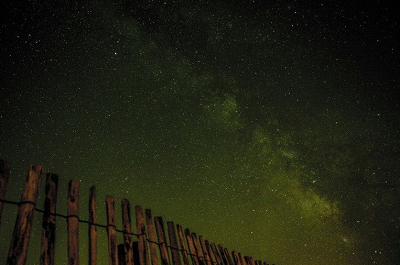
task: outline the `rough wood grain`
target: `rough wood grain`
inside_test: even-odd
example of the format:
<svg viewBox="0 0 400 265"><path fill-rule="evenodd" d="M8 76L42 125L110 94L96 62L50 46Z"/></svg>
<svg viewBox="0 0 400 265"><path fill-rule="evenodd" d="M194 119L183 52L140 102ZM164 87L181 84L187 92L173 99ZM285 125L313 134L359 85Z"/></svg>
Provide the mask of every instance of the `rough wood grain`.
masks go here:
<svg viewBox="0 0 400 265"><path fill-rule="evenodd" d="M109 264L112 265L118 265L118 246L116 236L116 232L115 211L115 200L112 196L108 195L106 197L106 204L107 224L108 244L109 260Z"/></svg>
<svg viewBox="0 0 400 265"><path fill-rule="evenodd" d="M124 245L124 252L123 259L124 257L124 262L125 263L119 262L125 265L133 265L134 263L134 257L132 241L132 234L131 221L130 208L130 204L128 200L127 199L123 199L121 203L122 213L123 236L124 242L123 247Z"/></svg>
<svg viewBox="0 0 400 265"><path fill-rule="evenodd" d="M211 248L216 259L218 265L223 265L223 262L220 254L217 249L216 245L213 243L212 245L211 243Z"/></svg>
<svg viewBox="0 0 400 265"><path fill-rule="evenodd" d="M71 180L69 183L69 188L67 202L67 219L68 241L68 265L79 265L79 206L79 182Z"/></svg>
<svg viewBox="0 0 400 265"><path fill-rule="evenodd" d="M143 209L141 206L135 206L137 232L138 236L138 249L139 255L140 265L149 265L148 248L147 243L147 239L146 230L144 222Z"/></svg>
<svg viewBox="0 0 400 265"><path fill-rule="evenodd" d="M158 217L160 216L154 218L156 230L157 235L158 239L159 246L161 258L161 264L164 265L168 265L170 264L168 251L167 248L167 243L165 234L164 225L162 217Z"/></svg>
<svg viewBox="0 0 400 265"><path fill-rule="evenodd" d="M193 265L199 265L199 261L197 257L196 251L194 245L193 240L191 236L190 231L189 229L185 229L185 234L189 250L189 253L191 257Z"/></svg>
<svg viewBox="0 0 400 265"><path fill-rule="evenodd" d="M204 261L206 265L211 265L210 257L205 241L203 236L199 236L199 240L200 244L204 257Z"/></svg>
<svg viewBox="0 0 400 265"><path fill-rule="evenodd" d="M39 188L41 183L43 170L43 166L39 165L31 165L27 176L24 190L22 194L18 211L17 217L14 228L8 255L7 264L12 265L21 265L26 263L27 254L30 236L31 233L36 201Z"/></svg>
<svg viewBox="0 0 400 265"><path fill-rule="evenodd" d="M176 235L175 226L173 222L172 221L168 221L167 223L168 229L169 240L171 248L172 259L172 263L175 265L181 265L181 261L179 253L179 249Z"/></svg>
<svg viewBox="0 0 400 265"><path fill-rule="evenodd" d="M150 242L149 244L150 248L150 253L152 265L158 265L157 245L155 236L154 229L152 214L150 209L146 209L145 211L146 217L146 221L148 238Z"/></svg>
<svg viewBox="0 0 400 265"><path fill-rule="evenodd" d="M189 265L188 254L184 238L183 233L182 226L179 224L177 224L178 236L181 248L182 257L183 263L185 265Z"/></svg>
<svg viewBox="0 0 400 265"><path fill-rule="evenodd" d="M3 200L5 199L5 196L7 188L10 172L11 166L9 162L2 160L0 160L0 199ZM4 203L3 201L0 201L0 229L1 227L1 222Z"/></svg>
<svg viewBox="0 0 400 265"><path fill-rule="evenodd" d="M213 265L217 265L217 262L212 249L208 240L205 240L206 247L209 254L211 264Z"/></svg>
<svg viewBox="0 0 400 265"><path fill-rule="evenodd" d="M55 174L50 174L50 173L46 175L45 199L43 219L42 224L42 236L41 243L40 260L40 264L45 265L50 265L54 264L54 257L55 253L54 250L55 246L56 218L57 187L58 185L58 176Z"/></svg>
<svg viewBox="0 0 400 265"><path fill-rule="evenodd" d="M205 262L203 253L199 243L197 239L196 233L192 233L192 238L196 254L198 258L199 264L201 265L205 265Z"/></svg>
<svg viewBox="0 0 400 265"><path fill-rule="evenodd" d="M96 265L97 263L97 226L95 225L97 222L96 200L96 188L97 187L93 186L90 188L89 201L89 222L88 226L89 246L89 265Z"/></svg>

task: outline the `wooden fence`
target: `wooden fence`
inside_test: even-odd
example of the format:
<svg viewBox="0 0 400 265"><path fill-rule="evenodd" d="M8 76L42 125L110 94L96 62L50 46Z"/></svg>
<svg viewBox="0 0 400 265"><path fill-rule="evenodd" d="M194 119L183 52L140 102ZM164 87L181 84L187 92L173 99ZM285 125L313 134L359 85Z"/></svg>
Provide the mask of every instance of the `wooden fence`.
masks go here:
<svg viewBox="0 0 400 265"><path fill-rule="evenodd" d="M115 199L111 196L106 196L106 213L107 225L101 225L97 223L96 201L96 186L91 186L89 200L89 220L85 221L79 219L78 213L79 199L79 182L71 180L68 187L67 208L67 215L57 214L56 209L58 182L58 175L49 173L46 176L44 210L40 210L43 214L40 253L40 264L47 265L54 264L55 254L56 217L66 218L67 222L68 244L67 259L69 265L79 265L79 223L88 223L88 263L92 265L97 264L97 228L102 227L106 228L108 239L108 253L110 265L189 265L269 265L261 260L256 260L235 251L230 252L220 244L211 243L202 236L197 237L196 233L191 233L189 229L183 230L182 226L171 221L167 222L168 239L167 239L162 217L153 217L150 209L145 210L140 206L135 206L136 234L132 230L130 204L126 198L121 201L122 213L122 230L117 229L115 219ZM0 160L0 230L4 203L18 204L18 212L10 244L7 261L7 265L19 265L26 264L28 248L34 215L36 209L36 202L43 175L43 167L39 165L31 165L28 174L20 202L7 201L5 197L10 171L10 163ZM117 244L117 233L123 233L123 243Z"/></svg>

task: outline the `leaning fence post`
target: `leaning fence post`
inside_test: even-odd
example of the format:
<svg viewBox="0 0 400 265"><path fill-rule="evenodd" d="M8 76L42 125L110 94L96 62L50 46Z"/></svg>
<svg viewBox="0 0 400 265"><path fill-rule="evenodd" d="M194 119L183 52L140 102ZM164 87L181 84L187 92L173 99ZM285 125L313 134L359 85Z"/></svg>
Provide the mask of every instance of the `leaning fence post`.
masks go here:
<svg viewBox="0 0 400 265"><path fill-rule="evenodd" d="M199 236L200 245L203 253L204 254L204 258L205 262L207 265L211 265L210 257L205 241L203 236Z"/></svg>
<svg viewBox="0 0 400 265"><path fill-rule="evenodd" d="M124 253L123 258L124 256L124 262L120 261L121 264L128 265L133 265L134 261L132 239L131 217L130 212L130 204L128 200L127 199L123 199L121 203L122 212L123 236L124 242L123 246Z"/></svg>
<svg viewBox="0 0 400 265"><path fill-rule="evenodd" d="M150 253L152 264L153 265L158 265L157 247L157 243L155 238L153 222L151 210L150 209L146 209L145 212L146 218L147 232L149 243L150 249Z"/></svg>
<svg viewBox="0 0 400 265"><path fill-rule="evenodd" d="M171 221L169 221L168 223L167 221L169 240L171 248L172 260L174 265L181 265L181 262L179 253L179 249L177 241L174 223Z"/></svg>
<svg viewBox="0 0 400 265"><path fill-rule="evenodd" d="M69 184L67 202L67 219L68 241L68 265L79 265L79 182L70 180Z"/></svg>
<svg viewBox="0 0 400 265"><path fill-rule="evenodd" d="M164 225L162 217L155 217L154 219L155 223L156 231L158 239L160 252L161 260L161 264L164 265L169 265L170 261L169 260L169 256L167 248L167 244L165 234Z"/></svg>
<svg viewBox="0 0 400 265"><path fill-rule="evenodd" d="M241 264L242 265L248 265L242 253L238 253Z"/></svg>
<svg viewBox="0 0 400 265"><path fill-rule="evenodd" d="M182 228L183 227L179 224L177 224L178 235L181 248L182 253L183 263L185 265L189 265L188 255L186 245L184 239Z"/></svg>
<svg viewBox="0 0 400 265"><path fill-rule="evenodd" d="M97 228L96 224L97 222L96 201L96 188L97 187L93 186L90 188L89 201L89 222L88 226L89 242L89 265L96 265L97 263Z"/></svg>
<svg viewBox="0 0 400 265"><path fill-rule="evenodd" d="M189 251L192 261L193 265L199 265L199 262L194 245L193 240L191 236L190 231L187 227L185 230L185 234L188 246Z"/></svg>
<svg viewBox="0 0 400 265"><path fill-rule="evenodd" d="M56 211L57 193L58 179L58 175L48 173L50 174L46 174L45 201L44 207L44 211L42 225L42 235L41 246L40 265L50 265L54 264L54 256L55 240L56 218Z"/></svg>
<svg viewBox="0 0 400 265"><path fill-rule="evenodd" d="M108 195L106 197L106 203L107 225L108 242L109 260L109 264L112 265L118 265L118 248L116 236L116 232L115 211L115 200L112 196Z"/></svg>
<svg viewBox="0 0 400 265"><path fill-rule="evenodd" d="M205 240L205 244L208 252L209 253L210 261L212 265L216 265L218 264L211 248L210 244L208 240Z"/></svg>
<svg viewBox="0 0 400 265"><path fill-rule="evenodd" d="M15 224L8 255L7 264L12 265L21 265L26 263L27 254L30 236L31 233L36 201L38 192L41 182L43 170L43 166L39 165L31 165L28 173L24 190L22 194L21 199L19 206L17 218Z"/></svg>
<svg viewBox="0 0 400 265"><path fill-rule="evenodd" d="M217 249L216 245L213 243L212 245L211 243L211 248L216 259L218 265L222 265L224 264L222 260L221 256Z"/></svg>
<svg viewBox="0 0 400 265"><path fill-rule="evenodd" d="M146 231L144 223L143 208L140 206L135 206L136 223L137 227L138 241L138 248L140 265L149 265L147 242Z"/></svg>
<svg viewBox="0 0 400 265"><path fill-rule="evenodd" d="M204 258L204 256L198 241L196 233L192 233L192 238L194 246L198 260L200 265L206 265Z"/></svg>
<svg viewBox="0 0 400 265"><path fill-rule="evenodd" d="M9 176L10 174L10 169L11 167L9 162L2 160L0 160L0 229L1 227L1 222L4 203L2 200L4 201L7 188Z"/></svg>

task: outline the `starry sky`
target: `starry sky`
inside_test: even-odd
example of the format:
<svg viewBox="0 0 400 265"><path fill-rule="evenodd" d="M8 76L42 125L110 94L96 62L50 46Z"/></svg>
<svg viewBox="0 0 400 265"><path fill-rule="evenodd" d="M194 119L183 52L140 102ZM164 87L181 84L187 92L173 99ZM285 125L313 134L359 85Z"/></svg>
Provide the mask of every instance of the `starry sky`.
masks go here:
<svg viewBox="0 0 400 265"><path fill-rule="evenodd" d="M97 189L99 223L106 224L104 201L106 194L114 195L119 215L119 202L126 197L132 204L152 209L153 213L188 228L212 242L264 261L277 264L397 264L400 234L399 151L399 23L394 7L382 1L226 1L169 1L147 0L39 1L34 0L26 2L8 1L1 3L8 17L1 27L0 158L12 163L12 172L6 199L19 201L27 170L32 163L44 165L45 171L59 174L58 212L65 214L68 180L79 180L81 189L80 219L88 220L87 205L90 185L95 185ZM5 260L16 211L16 205L6 205L1 227L0 260ZM66 263L66 221L59 217L57 224L56 258L58 264ZM29 265L38 263L41 214L37 212L29 256ZM106 232L99 228L100 264L108 264ZM81 224L81 263L87 260L86 225ZM37 207L43 208L42 194ZM121 219L117 216L117 226L121 229Z"/></svg>

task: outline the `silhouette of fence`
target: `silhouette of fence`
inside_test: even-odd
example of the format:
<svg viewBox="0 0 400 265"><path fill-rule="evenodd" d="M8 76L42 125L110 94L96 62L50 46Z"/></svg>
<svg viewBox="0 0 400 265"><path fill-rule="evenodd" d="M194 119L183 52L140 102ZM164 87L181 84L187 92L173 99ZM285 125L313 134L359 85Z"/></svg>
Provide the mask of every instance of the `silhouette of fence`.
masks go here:
<svg viewBox="0 0 400 265"><path fill-rule="evenodd" d="M96 186L91 186L89 200L89 220L80 220L78 216L79 196L79 182L71 180L68 187L67 208L67 215L63 215L56 212L56 207L58 184L58 175L50 173L46 174L44 210L36 208L36 202L43 175L43 167L39 165L31 165L28 174L20 202L8 201L5 197L10 171L10 163L0 160L0 230L4 203L14 204L18 205L18 212L10 244L7 261L7 265L19 265L26 264L28 248L32 227L34 212L38 211L43 213L40 254L40 264L48 265L54 264L55 250L56 217L67 219L68 245L68 265L79 265L79 223L86 223L88 227L88 263L92 265L97 264L97 227L102 227L106 229L108 238L108 253L110 265L257 265L269 265L261 260L255 260L251 257L245 256L235 251L230 252L221 245L212 244L202 236L197 237L196 233L191 233L189 229L182 230L182 226L171 221L167 222L167 238L162 217L157 216L153 218L150 208L145 210L140 206L135 206L136 233L132 232L130 209L130 203L126 198L121 201L123 230L118 230L115 221L115 199L111 196L106 196L106 207L107 225L97 224L96 199ZM123 243L118 245L117 238L117 232L123 234Z"/></svg>

